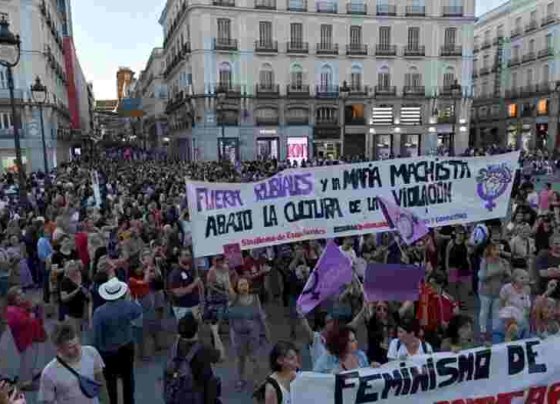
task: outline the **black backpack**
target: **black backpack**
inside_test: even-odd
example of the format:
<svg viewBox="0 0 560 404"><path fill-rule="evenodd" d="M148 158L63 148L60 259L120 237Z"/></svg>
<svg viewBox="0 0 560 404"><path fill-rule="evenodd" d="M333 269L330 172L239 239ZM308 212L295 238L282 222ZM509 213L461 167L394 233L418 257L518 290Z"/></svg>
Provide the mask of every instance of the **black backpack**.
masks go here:
<svg viewBox="0 0 560 404"><path fill-rule="evenodd" d="M283 394L280 386L276 379L275 379L269 375L255 390L253 394L253 398L257 404L265 404L265 397L266 385L269 384L275 389L277 398L277 403L280 404L283 402Z"/></svg>
<svg viewBox="0 0 560 404"><path fill-rule="evenodd" d="M199 342L192 346L188 354L184 357L177 356L178 348L178 340L173 346L164 373L163 381L164 383L163 390L164 400L166 404L181 404L185 403L194 404L204 404L204 391L199 391L196 386L191 366L192 359L200 350L202 346Z"/></svg>

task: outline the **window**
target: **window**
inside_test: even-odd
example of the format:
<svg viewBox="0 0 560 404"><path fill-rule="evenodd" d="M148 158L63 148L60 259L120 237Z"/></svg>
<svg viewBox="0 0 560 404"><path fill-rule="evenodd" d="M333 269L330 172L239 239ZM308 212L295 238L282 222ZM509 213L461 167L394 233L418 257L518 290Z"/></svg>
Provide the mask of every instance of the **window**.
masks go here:
<svg viewBox="0 0 560 404"><path fill-rule="evenodd" d="M448 68L444 74L443 77L443 84L444 88L451 88L451 87L455 82L455 76L454 72L452 68Z"/></svg>
<svg viewBox="0 0 560 404"><path fill-rule="evenodd" d="M451 28L446 28L444 34L444 44L445 48L454 47L456 43L456 35L457 29L453 27Z"/></svg>
<svg viewBox="0 0 560 404"><path fill-rule="evenodd" d="M351 26L350 29L350 43L351 47L354 46L356 47L361 45L361 38L362 34L361 27L359 26Z"/></svg>
<svg viewBox="0 0 560 404"><path fill-rule="evenodd" d="M219 72L219 85L226 88L231 88L232 82L232 77L231 66L229 63L225 62L221 64L220 63Z"/></svg>
<svg viewBox="0 0 560 404"><path fill-rule="evenodd" d="M419 47L419 35L420 31L419 27L409 27L408 30L408 49L417 50Z"/></svg>
<svg viewBox="0 0 560 404"><path fill-rule="evenodd" d="M301 45L303 41L303 25L300 23L291 23L290 26L290 37L291 43L297 45Z"/></svg>
<svg viewBox="0 0 560 404"><path fill-rule="evenodd" d="M517 87L518 79L518 74L517 72L513 72L512 75L512 80L511 87L512 89Z"/></svg>
<svg viewBox="0 0 560 404"><path fill-rule="evenodd" d="M379 27L379 44L381 48L389 48L389 47L391 43L391 27Z"/></svg>
<svg viewBox="0 0 560 404"><path fill-rule="evenodd" d="M530 23L533 24L537 22L537 14L536 10L532 10L534 11L531 11L530 16Z"/></svg>
<svg viewBox="0 0 560 404"><path fill-rule="evenodd" d="M301 67L301 66L296 64L292 66L290 74L291 88L301 89L303 84L303 71Z"/></svg>
<svg viewBox="0 0 560 404"><path fill-rule="evenodd" d="M521 17L517 17L515 21L515 26L517 30L521 29L522 22L522 18Z"/></svg>
<svg viewBox="0 0 560 404"><path fill-rule="evenodd" d="M545 43L546 49L551 49L553 44L552 41L552 33L550 33L545 36Z"/></svg>
<svg viewBox="0 0 560 404"><path fill-rule="evenodd" d="M489 55L484 55L483 58L483 63L482 67L485 68L489 67Z"/></svg>
<svg viewBox="0 0 560 404"><path fill-rule="evenodd" d="M379 88L386 88L390 87L391 83L390 72L388 68L384 66L378 73L378 84Z"/></svg>
<svg viewBox="0 0 560 404"><path fill-rule="evenodd" d="M8 87L7 80L7 72L5 68L4 67L0 67L0 88L4 89Z"/></svg>
<svg viewBox="0 0 560 404"><path fill-rule="evenodd" d="M324 24L323 23L320 27L320 42L322 47L329 48L332 43L332 25Z"/></svg>
<svg viewBox="0 0 560 404"><path fill-rule="evenodd" d="M547 17L550 17L554 15L554 4L555 3L552 2L548 3L546 9Z"/></svg>
<svg viewBox="0 0 560 404"><path fill-rule="evenodd" d="M264 64L260 72L259 79L261 87L264 88L272 89L272 88L274 84L274 74L272 66L269 64Z"/></svg>
<svg viewBox="0 0 560 404"><path fill-rule="evenodd" d="M266 21L263 21L259 22L259 41L261 46L270 45L272 44L272 22Z"/></svg>
<svg viewBox="0 0 560 404"><path fill-rule="evenodd" d="M537 111L538 115L547 115L548 113L548 100L546 99L542 99L538 101L537 107Z"/></svg>
<svg viewBox="0 0 560 404"><path fill-rule="evenodd" d="M543 74L542 83L546 84L549 83L550 77L550 69L549 65L545 64L543 67Z"/></svg>
<svg viewBox="0 0 560 404"><path fill-rule="evenodd" d="M229 41L231 37L231 21L228 19L223 18L219 18L218 21L218 40L220 41L229 42Z"/></svg>
<svg viewBox="0 0 560 404"><path fill-rule="evenodd" d="M513 54L512 58L514 59L518 59L519 58L520 48L520 47L521 46L517 45L513 47Z"/></svg>
<svg viewBox="0 0 560 404"><path fill-rule="evenodd" d="M353 89L361 89L362 72L359 66L353 66L352 69L351 73L350 88Z"/></svg>
<svg viewBox="0 0 560 404"><path fill-rule="evenodd" d="M8 23L10 22L9 15L8 13L4 12L0 12L0 20L5 19Z"/></svg>
<svg viewBox="0 0 560 404"><path fill-rule="evenodd" d="M534 70L530 69L527 71L526 80L526 86L529 87L532 85L533 79L533 71Z"/></svg>
<svg viewBox="0 0 560 404"><path fill-rule="evenodd" d="M502 38L504 35L504 29L503 25L499 25L497 28L497 36L498 38Z"/></svg>
<svg viewBox="0 0 560 404"><path fill-rule="evenodd" d="M332 85L332 69L328 66L323 66L321 70L320 79L320 84L321 88L326 89L330 88Z"/></svg>
<svg viewBox="0 0 560 404"><path fill-rule="evenodd" d="M513 118L517 117L517 104L509 104L508 107L508 117Z"/></svg>
<svg viewBox="0 0 560 404"><path fill-rule="evenodd" d="M532 39L529 41L528 50L529 53L533 53L535 49L535 41L536 40Z"/></svg>
<svg viewBox="0 0 560 404"><path fill-rule="evenodd" d="M0 129L5 130L13 129L12 128L12 118L10 113L9 113L4 112L0 113Z"/></svg>
<svg viewBox="0 0 560 404"><path fill-rule="evenodd" d="M405 86L408 87L416 88L421 87L422 83L421 75L416 68L411 68L409 72L405 75Z"/></svg>

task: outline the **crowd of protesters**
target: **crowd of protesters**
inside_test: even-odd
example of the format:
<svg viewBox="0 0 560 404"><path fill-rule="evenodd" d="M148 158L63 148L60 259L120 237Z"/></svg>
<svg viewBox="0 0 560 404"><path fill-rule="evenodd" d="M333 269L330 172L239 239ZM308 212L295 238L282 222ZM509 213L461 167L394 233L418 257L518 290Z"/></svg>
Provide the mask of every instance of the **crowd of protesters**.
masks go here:
<svg viewBox="0 0 560 404"><path fill-rule="evenodd" d="M286 162L257 161L234 164L223 162L183 163L112 153L108 157L71 162L48 174L30 174L21 201L15 176L9 173L2 178L0 196L0 297L2 305L1 333L10 332L21 362L17 379L0 380L0 404L24 402L19 392L38 388L40 403L118 402L117 381L122 380L124 403L135 402L134 361L150 360L154 352L168 350L171 359L164 370L164 399L171 404L184 392L175 377L182 367L172 368L176 357L188 358L193 378L193 403L219 402L221 382L213 375L212 364L233 356L236 362L236 388L267 403L289 403L290 383L301 369L330 373L370 366L378 367L393 360L440 351L457 351L471 347L535 336L543 337L560 332L560 195L547 183L536 188L537 175L553 175L557 161L541 152L523 156L513 195L510 218L432 229L427 236L412 246L402 246L391 232L338 239L341 250L351 258L358 279L369 263L400 263L426 266L426 275L416 302L365 302L360 288L354 282L342 294L325 302L306 317L297 310L296 302L325 245L325 239L244 251L241 265L232 266L223 255L195 259L192 255L189 217L185 193L185 177L206 181L235 182L260 180L292 166ZM285 306L291 340L303 339L303 346L277 340L269 331L269 312L271 305ZM56 324L49 337L58 355L43 369L35 368L36 347L48 339L44 320L51 318ZM171 345L162 323L171 317L176 319L178 336ZM259 351L264 348L270 351L270 364L259 362ZM92 190L92 170L99 174L99 196ZM199 329L210 329L211 343L202 343ZM301 165L337 165L343 162L314 160ZM498 151L468 151L471 156ZM267 367L271 376L262 379Z"/></svg>

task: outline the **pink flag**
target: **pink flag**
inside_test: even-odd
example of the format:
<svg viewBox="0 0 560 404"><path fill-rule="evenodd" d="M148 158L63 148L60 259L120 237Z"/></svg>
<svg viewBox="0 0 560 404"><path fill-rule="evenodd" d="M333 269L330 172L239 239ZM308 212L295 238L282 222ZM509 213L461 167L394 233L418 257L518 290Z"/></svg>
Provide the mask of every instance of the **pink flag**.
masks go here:
<svg viewBox="0 0 560 404"><path fill-rule="evenodd" d="M415 242L427 234L429 230L422 220L417 217L410 211L400 207L396 204L391 202L384 198L378 197L383 214L390 227L395 228L399 233L401 237L407 245L409 245Z"/></svg>
<svg viewBox="0 0 560 404"><path fill-rule="evenodd" d="M297 305L303 313L308 313L327 298L340 292L341 288L352 282L352 262L338 247L334 241L329 241L318 262L307 282L303 291L297 301Z"/></svg>

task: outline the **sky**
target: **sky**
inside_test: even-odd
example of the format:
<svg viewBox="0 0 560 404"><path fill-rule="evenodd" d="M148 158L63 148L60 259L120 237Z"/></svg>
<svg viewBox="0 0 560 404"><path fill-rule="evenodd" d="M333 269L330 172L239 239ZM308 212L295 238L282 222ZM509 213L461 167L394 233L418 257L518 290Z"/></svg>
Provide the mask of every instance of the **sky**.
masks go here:
<svg viewBox="0 0 560 404"><path fill-rule="evenodd" d="M72 0L74 41L79 60L87 81L93 82L93 88L96 99L116 99L116 72L120 66L130 67L138 76L140 71L144 68L152 49L157 46L162 46L163 40L163 31L158 22L166 0L98 0L92 1ZM476 0L477 9L477 16L501 4L505 0Z"/></svg>

